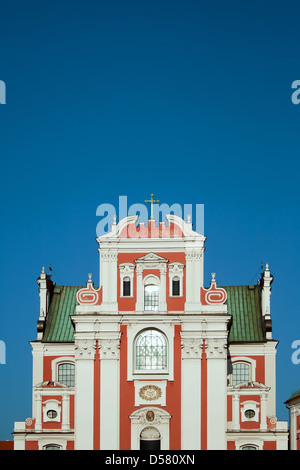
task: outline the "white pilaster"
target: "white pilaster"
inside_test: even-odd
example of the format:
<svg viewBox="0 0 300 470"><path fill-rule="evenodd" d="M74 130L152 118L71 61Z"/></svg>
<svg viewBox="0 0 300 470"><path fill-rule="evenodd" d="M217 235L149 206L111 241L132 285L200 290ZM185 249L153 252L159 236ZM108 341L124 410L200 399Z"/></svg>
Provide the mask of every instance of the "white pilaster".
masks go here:
<svg viewBox="0 0 300 470"><path fill-rule="evenodd" d="M267 394L262 394L261 397L261 401L260 418L261 420L260 425L260 429L262 430L266 430L267 428L266 409Z"/></svg>
<svg viewBox="0 0 300 470"><path fill-rule="evenodd" d="M33 390L35 386L43 381L43 361L44 347L42 343L38 342L33 342L31 343L30 343L32 347L33 367L32 376L32 388ZM32 416L36 416L36 408L35 395L36 394L32 393Z"/></svg>
<svg viewBox="0 0 300 470"><path fill-rule="evenodd" d="M160 270L160 283L159 302L159 311L161 312L165 312L167 311L166 294L166 277L167 269L165 265L163 265Z"/></svg>
<svg viewBox="0 0 300 470"><path fill-rule="evenodd" d="M182 352L181 403L181 450L200 450L201 440L201 369L202 339L196 336L190 336L188 332L181 332Z"/></svg>
<svg viewBox="0 0 300 470"><path fill-rule="evenodd" d="M65 430L69 430L70 426L70 397L68 394L64 394L62 398L62 429Z"/></svg>
<svg viewBox="0 0 300 470"><path fill-rule="evenodd" d="M93 450L93 445L94 401L94 367L95 341L90 339L77 339L75 342L75 431L75 450Z"/></svg>
<svg viewBox="0 0 300 470"><path fill-rule="evenodd" d="M232 397L232 420L233 430L237 431L238 430L240 429L240 418L239 399L239 395L238 393L234 393Z"/></svg>
<svg viewBox="0 0 300 470"><path fill-rule="evenodd" d="M120 332L111 332L101 336L99 342L100 359L101 363L100 368L100 449L103 450L119 450L119 358L120 336Z"/></svg>
<svg viewBox="0 0 300 470"><path fill-rule="evenodd" d="M203 287L203 249L197 246L193 246L186 249L186 295L185 312L199 312L201 308L200 301L200 288Z"/></svg>
<svg viewBox="0 0 300 470"><path fill-rule="evenodd" d="M295 406L292 405L290 409L290 449L293 450L297 450L297 417L299 414L299 409Z"/></svg>
<svg viewBox="0 0 300 470"><path fill-rule="evenodd" d="M35 425L35 429L38 431L42 429L42 397L40 393L36 393L35 396L36 405L35 406L36 413L35 416L36 420Z"/></svg>
<svg viewBox="0 0 300 470"><path fill-rule="evenodd" d="M137 278L136 289L136 309L135 307L136 312L142 312L144 309L143 301L144 296L143 289L143 284L142 277L143 271L142 266L138 265L137 264L136 273Z"/></svg>
<svg viewBox="0 0 300 470"><path fill-rule="evenodd" d="M227 340L223 339L208 339L207 342L207 450L226 450L227 413Z"/></svg>

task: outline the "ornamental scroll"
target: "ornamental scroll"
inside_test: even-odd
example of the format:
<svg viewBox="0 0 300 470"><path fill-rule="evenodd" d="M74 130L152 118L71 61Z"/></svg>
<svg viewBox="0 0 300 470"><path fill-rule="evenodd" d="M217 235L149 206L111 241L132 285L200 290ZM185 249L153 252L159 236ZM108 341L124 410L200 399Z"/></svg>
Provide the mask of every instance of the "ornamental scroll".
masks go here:
<svg viewBox="0 0 300 470"><path fill-rule="evenodd" d="M201 302L202 305L218 305L223 304L226 302L227 298L227 293L225 289L217 287L217 284L215 278L215 273L212 273L212 277L211 286L209 289L201 288L200 294Z"/></svg>

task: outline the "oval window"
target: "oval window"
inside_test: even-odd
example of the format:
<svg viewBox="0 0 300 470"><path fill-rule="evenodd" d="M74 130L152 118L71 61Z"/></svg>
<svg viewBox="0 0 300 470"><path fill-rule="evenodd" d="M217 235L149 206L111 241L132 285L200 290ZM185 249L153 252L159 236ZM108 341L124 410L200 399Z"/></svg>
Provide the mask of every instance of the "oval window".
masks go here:
<svg viewBox="0 0 300 470"><path fill-rule="evenodd" d="M255 415L255 411L251 409L249 409L245 411L245 417L248 419L250 419L254 417Z"/></svg>
<svg viewBox="0 0 300 470"><path fill-rule="evenodd" d="M53 419L55 419L57 416L57 412L54 410L48 410L47 414L48 418Z"/></svg>

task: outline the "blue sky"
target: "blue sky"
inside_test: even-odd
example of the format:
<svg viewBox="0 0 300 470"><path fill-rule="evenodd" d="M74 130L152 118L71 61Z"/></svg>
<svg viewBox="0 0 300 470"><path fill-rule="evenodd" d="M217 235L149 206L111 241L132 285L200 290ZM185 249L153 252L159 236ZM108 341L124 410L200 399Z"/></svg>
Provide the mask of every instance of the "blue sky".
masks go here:
<svg viewBox="0 0 300 470"><path fill-rule="evenodd" d="M1 3L0 28L1 48L0 79L6 83L6 105L0 105L1 209L0 279L1 290L0 339L6 343L6 364L0 364L1 402L0 440L10 439L14 421L22 421L31 415L31 349L28 342L35 339L39 305L37 278L43 264L52 266L54 280L59 284L80 285L85 283L89 271L98 279L98 255L96 242L97 208L102 203L118 204L119 195L127 195L128 204L141 203L153 193L162 203L205 204L205 279L208 284L212 270L221 285L256 283L262 261L269 264L275 278L272 291L273 336L279 340L277 359L277 414L279 419L288 419L284 402L300 385L300 366L292 363L292 341L300 339L298 296L299 236L299 149L300 107L291 103L292 81L300 79L299 22L300 5L295 1L216 1L168 0L52 1L5 1Z"/></svg>

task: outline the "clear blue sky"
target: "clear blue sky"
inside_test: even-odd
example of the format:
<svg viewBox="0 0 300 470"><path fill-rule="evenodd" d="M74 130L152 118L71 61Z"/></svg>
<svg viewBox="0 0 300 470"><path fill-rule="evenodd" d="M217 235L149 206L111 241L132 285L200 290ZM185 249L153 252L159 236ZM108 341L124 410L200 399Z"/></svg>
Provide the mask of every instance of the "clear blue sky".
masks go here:
<svg viewBox="0 0 300 470"><path fill-rule="evenodd" d="M0 364L1 404L0 439L10 439L14 421L22 421L31 415L31 340L35 340L39 306L37 279L43 264L52 264L54 280L59 284L82 285L91 271L98 280L98 255L96 242L97 208L102 203L117 204L119 195L127 195L129 205L142 202L153 192L163 203L205 204L205 278L207 284L213 270L220 285L256 283L261 261L268 262L275 278L272 293L273 336L279 340L277 359L277 413L279 419L288 419L284 402L300 385L300 367L291 363L292 342L300 338L298 295L299 241L299 153L300 107L291 102L291 83L300 78L299 16L300 6L298 1L214 1L188 0L26 1L4 0L1 4L0 26L1 46L0 77L7 86L6 105L0 105L1 207L1 293L0 338L6 345L6 364Z"/></svg>

